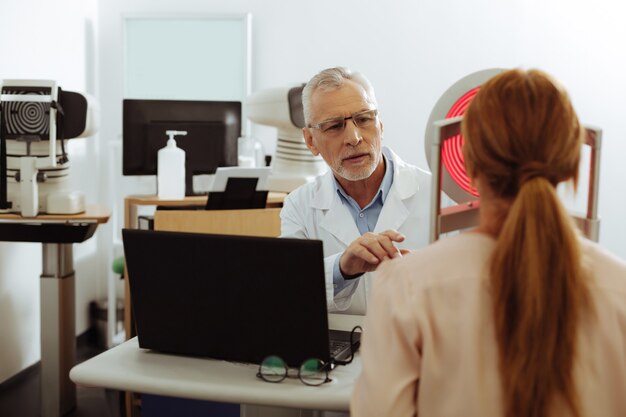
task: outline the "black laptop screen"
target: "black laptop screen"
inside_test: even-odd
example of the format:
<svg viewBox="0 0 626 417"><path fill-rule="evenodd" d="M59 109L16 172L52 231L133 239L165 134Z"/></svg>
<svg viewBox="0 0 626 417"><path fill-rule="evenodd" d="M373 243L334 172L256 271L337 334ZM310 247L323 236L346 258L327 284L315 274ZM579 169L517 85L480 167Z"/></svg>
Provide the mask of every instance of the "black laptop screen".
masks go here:
<svg viewBox="0 0 626 417"><path fill-rule="evenodd" d="M292 367L311 357L329 360L328 331L322 241L312 240L166 232L127 229L123 231L124 249L136 327L140 347L177 354L208 357L236 361L259 363L268 355L279 355Z"/></svg>

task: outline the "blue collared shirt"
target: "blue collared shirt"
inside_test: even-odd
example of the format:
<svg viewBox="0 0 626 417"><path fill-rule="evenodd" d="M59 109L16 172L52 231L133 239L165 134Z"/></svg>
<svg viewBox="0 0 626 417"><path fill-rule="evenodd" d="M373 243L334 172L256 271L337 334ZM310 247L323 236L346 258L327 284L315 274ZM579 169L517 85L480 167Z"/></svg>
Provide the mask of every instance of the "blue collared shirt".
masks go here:
<svg viewBox="0 0 626 417"><path fill-rule="evenodd" d="M376 225L380 214L393 182L393 174L394 170L392 158L387 156L383 148L383 156L385 163L385 173L379 189L370 203L361 209L357 202L346 193L333 175L333 181L337 192L343 205L347 207L351 214L359 231L360 235L374 231ZM342 253L336 259L334 265L333 273L334 293L335 295L345 287L349 282L344 277L340 270L339 263Z"/></svg>

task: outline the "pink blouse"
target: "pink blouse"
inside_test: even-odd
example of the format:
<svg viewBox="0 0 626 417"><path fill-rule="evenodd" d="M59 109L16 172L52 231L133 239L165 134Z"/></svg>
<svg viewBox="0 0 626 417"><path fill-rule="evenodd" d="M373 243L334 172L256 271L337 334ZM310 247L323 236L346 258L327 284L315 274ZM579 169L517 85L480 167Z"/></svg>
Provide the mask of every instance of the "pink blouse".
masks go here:
<svg viewBox="0 0 626 417"><path fill-rule="evenodd" d="M498 368L498 352L494 334L491 303L486 268L495 243L491 237L477 233L467 233L444 239L428 247L401 258L383 263L377 272L365 321L361 354L363 370L355 386L351 403L351 417L454 416L500 417L502 413L502 398ZM589 241L582 240L582 251L593 275L590 287L596 315L583 318L579 327L577 360L574 373L583 416L626 416L626 263ZM568 415L564 410L556 410L558 416Z"/></svg>

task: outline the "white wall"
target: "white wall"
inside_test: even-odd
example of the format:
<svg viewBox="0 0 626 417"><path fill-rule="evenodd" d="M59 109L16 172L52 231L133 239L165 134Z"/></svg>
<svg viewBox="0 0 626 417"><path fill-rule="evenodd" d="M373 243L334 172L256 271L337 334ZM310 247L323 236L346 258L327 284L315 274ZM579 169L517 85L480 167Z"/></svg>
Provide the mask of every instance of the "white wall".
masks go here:
<svg viewBox="0 0 626 417"><path fill-rule="evenodd" d="M0 79L18 78L53 79L65 90L94 93L95 79L95 56L94 43L95 1L73 0L62 0L51 2L33 0L15 1L2 0L0 8ZM40 356L40 329L39 280L42 264L41 243L11 243L1 242L0 247L0 348L0 382L39 360ZM74 247L76 277L77 333L83 332L88 326L87 306L90 299L95 298L103 279L103 265L97 254L97 238ZM99 196L95 180L98 176L97 137L70 141L69 154L72 165L71 179L72 189L84 191L89 202L97 203Z"/></svg>
<svg viewBox="0 0 626 417"><path fill-rule="evenodd" d="M392 0L376 2L320 0L313 2L282 0L214 0L210 2L195 0L136 0L132 2L116 0L100 3L100 64L103 113L107 115L106 137L119 140L121 134L122 56L121 15L125 13L232 13L251 12L253 17L252 91L306 81L318 70L331 66L344 65L363 71L371 80L376 90L385 130L385 142L410 162L427 167L424 151L424 134L431 109L442 93L454 82L471 72L492 67L535 67L546 70L562 81L569 90L583 123L596 125L604 129L599 210L602 218L601 243L626 258L626 245L620 245L626 224L620 210L626 204L626 197L621 193L620 156L626 154L626 134L621 124L623 96L626 92L626 50L621 43L626 37L626 27L621 20L626 8L621 2L602 0L591 3L580 0L519 0L503 2L495 0L402 1ZM255 125L253 132L263 140L267 149L273 150L275 130Z"/></svg>

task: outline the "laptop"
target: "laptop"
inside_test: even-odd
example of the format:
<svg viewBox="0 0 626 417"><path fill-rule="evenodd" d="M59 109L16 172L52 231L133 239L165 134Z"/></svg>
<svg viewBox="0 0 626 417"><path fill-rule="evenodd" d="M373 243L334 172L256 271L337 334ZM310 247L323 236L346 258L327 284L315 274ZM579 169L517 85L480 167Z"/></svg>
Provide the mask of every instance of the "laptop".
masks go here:
<svg viewBox="0 0 626 417"><path fill-rule="evenodd" d="M138 341L141 348L182 355L207 357L232 361L259 363L269 355L278 355L290 366L298 366L307 359L312 358L341 360L350 355L350 332L329 330L328 325L322 242L318 240L221 235L123 229L124 249ZM331 355L330 334L340 349Z"/></svg>

